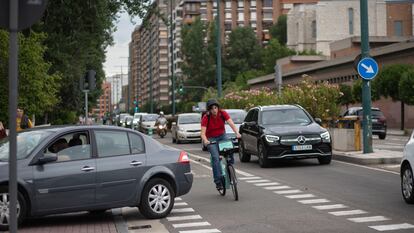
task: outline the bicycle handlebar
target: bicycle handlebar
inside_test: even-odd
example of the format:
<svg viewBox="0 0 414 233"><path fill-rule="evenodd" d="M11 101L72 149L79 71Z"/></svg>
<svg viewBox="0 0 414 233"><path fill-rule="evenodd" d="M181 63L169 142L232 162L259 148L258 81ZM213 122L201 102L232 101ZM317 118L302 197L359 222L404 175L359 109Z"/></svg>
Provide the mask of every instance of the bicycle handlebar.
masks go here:
<svg viewBox="0 0 414 233"><path fill-rule="evenodd" d="M236 140L240 140L236 137L231 137L227 139L232 141L238 139ZM216 144L220 141L212 141L214 142L210 142L209 144Z"/></svg>

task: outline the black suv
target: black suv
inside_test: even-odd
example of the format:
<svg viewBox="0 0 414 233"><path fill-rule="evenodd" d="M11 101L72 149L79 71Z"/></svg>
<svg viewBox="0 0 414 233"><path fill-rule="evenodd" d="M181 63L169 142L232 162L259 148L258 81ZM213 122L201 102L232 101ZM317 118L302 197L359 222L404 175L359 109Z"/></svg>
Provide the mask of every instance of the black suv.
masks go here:
<svg viewBox="0 0 414 233"><path fill-rule="evenodd" d="M384 115L379 108L371 108L372 124L372 134L380 136L379 137L379 139L384 139L386 138L387 130L387 124L386 119ZM362 124L363 116L363 108L361 107L351 107L343 114L343 118L347 118L358 117Z"/></svg>
<svg viewBox="0 0 414 233"><path fill-rule="evenodd" d="M320 119L314 120L307 111L300 106L296 105L277 105L273 106L265 106L252 108L248 113L243 123L240 127L240 132L242 136L239 148L239 155L241 162L249 162L252 154L259 156L259 165L266 168L269 164L269 160L284 159L298 159L317 158L320 164L330 164L332 156L331 138L329 132L319 125Z"/></svg>

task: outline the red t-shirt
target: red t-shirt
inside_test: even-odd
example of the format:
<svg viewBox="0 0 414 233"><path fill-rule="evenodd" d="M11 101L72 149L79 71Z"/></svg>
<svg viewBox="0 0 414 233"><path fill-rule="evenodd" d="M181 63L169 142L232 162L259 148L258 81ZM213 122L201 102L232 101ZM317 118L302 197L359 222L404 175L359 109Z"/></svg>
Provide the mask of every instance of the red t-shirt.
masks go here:
<svg viewBox="0 0 414 233"><path fill-rule="evenodd" d="M223 117L225 121L226 121L230 119L230 117L226 111L220 110L219 111L217 115L217 116L210 115L210 120L208 123L208 114L206 114L202 117L201 124L202 127L206 127L206 137L208 138L213 137L217 137L225 133L225 122L223 121Z"/></svg>

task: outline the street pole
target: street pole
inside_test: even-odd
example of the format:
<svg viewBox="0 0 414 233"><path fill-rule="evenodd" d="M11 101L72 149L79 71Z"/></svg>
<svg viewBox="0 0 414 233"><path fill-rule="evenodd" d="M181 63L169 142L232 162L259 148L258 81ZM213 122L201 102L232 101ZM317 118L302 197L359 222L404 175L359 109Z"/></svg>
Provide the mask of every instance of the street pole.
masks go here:
<svg viewBox="0 0 414 233"><path fill-rule="evenodd" d="M153 113L153 91L152 74L152 38L151 25L149 28L150 40L149 57L149 64L150 72L149 70L150 92L150 113Z"/></svg>
<svg viewBox="0 0 414 233"><path fill-rule="evenodd" d="M126 107L128 114L130 111L130 87L132 82L131 79L130 67L131 65L131 60L129 56L128 57L122 56L121 59L128 59L128 66L127 70L128 80L127 97L126 103L127 109ZM121 75L123 79L122 70L122 64L121 67Z"/></svg>
<svg viewBox="0 0 414 233"><path fill-rule="evenodd" d="M18 87L18 49L19 51L18 42L18 1L11 0L9 1L10 7L9 24L10 28L9 63L9 149L10 153L9 170L9 196L10 200L9 207L9 229L11 233L17 233L17 129L17 125L16 121L17 113Z"/></svg>
<svg viewBox="0 0 414 233"><path fill-rule="evenodd" d="M170 41L171 59L171 69L172 95L172 114L174 117L176 112L175 97L175 83L174 64L174 55L173 30L173 2L174 1L170 0Z"/></svg>
<svg viewBox="0 0 414 233"><path fill-rule="evenodd" d="M217 56L216 61L217 65L216 68L217 84L218 98L221 98L222 94L222 83L221 60L221 31L220 24L221 26L220 19L220 1L222 0L216 0L217 4L217 24L216 28L217 42L217 47L216 45L217 52L216 50Z"/></svg>
<svg viewBox="0 0 414 233"><path fill-rule="evenodd" d="M278 96L281 96L282 82L282 66L278 64L277 63L274 67L275 73L275 82L277 90Z"/></svg>
<svg viewBox="0 0 414 233"><path fill-rule="evenodd" d="M371 94L370 81L363 79L362 93L363 115L363 152L364 154L373 152L372 145L372 130L371 107ZM361 30L361 58L369 57L369 37L368 16L368 5L367 0L360 0Z"/></svg>
<svg viewBox="0 0 414 233"><path fill-rule="evenodd" d="M83 91L85 94L85 125L89 124L88 123L88 94L89 90L83 90Z"/></svg>

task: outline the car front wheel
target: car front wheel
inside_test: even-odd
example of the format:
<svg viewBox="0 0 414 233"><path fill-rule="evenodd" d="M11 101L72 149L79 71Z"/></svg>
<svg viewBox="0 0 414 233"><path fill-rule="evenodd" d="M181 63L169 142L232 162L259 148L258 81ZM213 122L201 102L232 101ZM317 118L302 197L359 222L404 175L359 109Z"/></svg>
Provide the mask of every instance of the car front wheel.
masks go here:
<svg viewBox="0 0 414 233"><path fill-rule="evenodd" d="M384 140L386 138L386 134L384 133L380 134L379 135L379 139Z"/></svg>
<svg viewBox="0 0 414 233"><path fill-rule="evenodd" d="M171 211L174 205L174 200L175 194L170 183L163 179L158 178L154 178L149 181L145 187L142 196L139 208L142 214L146 217L152 219L163 218L167 216Z"/></svg>
<svg viewBox="0 0 414 233"><path fill-rule="evenodd" d="M0 231L7 231L9 228L10 219L9 210L9 203L10 199L7 186L0 186ZM17 211L17 218L18 224L22 223L26 215L26 204L25 200L23 196L20 192L18 192Z"/></svg>
<svg viewBox="0 0 414 233"><path fill-rule="evenodd" d="M321 165L323 165L330 164L332 159L332 155L327 155L329 156L318 157L318 160Z"/></svg>
<svg viewBox="0 0 414 233"><path fill-rule="evenodd" d="M410 166L411 165L405 164L407 165L404 165L401 171L401 186L403 197L406 202L410 204L414 204L414 196L413 191L414 179L412 170Z"/></svg>
<svg viewBox="0 0 414 233"><path fill-rule="evenodd" d="M258 151L259 163L260 167L265 168L269 167L269 162L267 156L267 152L263 144L261 143L259 143L258 147Z"/></svg>
<svg viewBox="0 0 414 233"><path fill-rule="evenodd" d="M244 147L244 143L241 139L240 141L239 148L239 158L241 162L250 162L251 158L251 155L246 152Z"/></svg>

